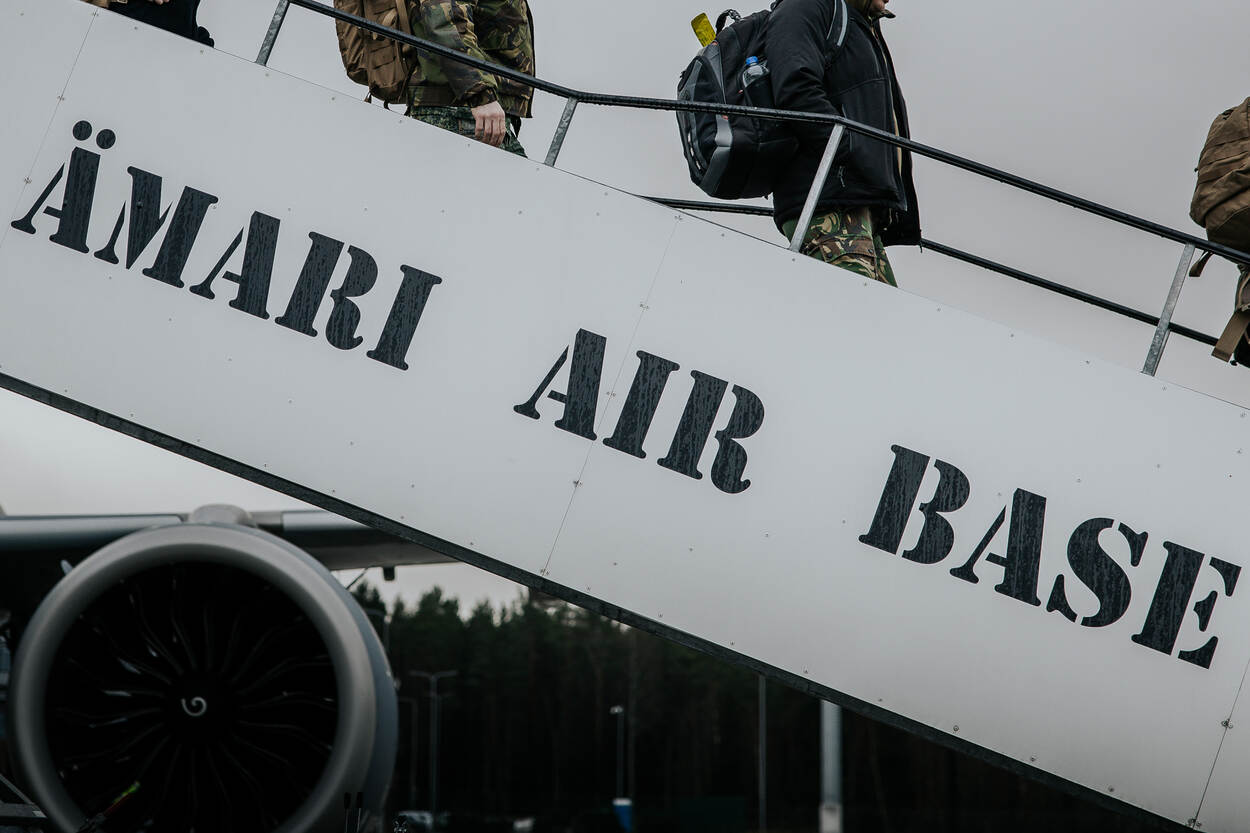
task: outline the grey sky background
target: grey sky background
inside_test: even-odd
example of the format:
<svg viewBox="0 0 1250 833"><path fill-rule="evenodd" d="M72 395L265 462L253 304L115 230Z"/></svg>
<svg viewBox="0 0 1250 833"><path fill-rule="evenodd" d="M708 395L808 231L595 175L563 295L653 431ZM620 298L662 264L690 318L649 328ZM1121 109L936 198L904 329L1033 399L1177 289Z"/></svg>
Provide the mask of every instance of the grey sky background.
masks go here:
<svg viewBox="0 0 1250 833"><path fill-rule="evenodd" d="M1212 117L1250 96L1250 52L1245 47L1250 4L1228 0L1200 4L1142 0L1020 2L891 0L898 18L884 25L909 107L913 138L1195 234L1187 215L1197 156ZM1182 248L924 159L916 159L916 177L925 236L1158 315ZM255 510L300 506L299 502L0 391L0 504L9 514L187 511L208 502L230 502ZM680 70L698 47L688 22L700 11L715 17L729 0L631 0L530 0L536 24L538 75L567 86L600 92L672 98ZM890 253L902 288L1137 371L1146 355L1152 329L928 252L894 247ZM703 196L688 180L672 114L581 106L557 167L635 193L697 199ZM291 9L270 68L364 97L343 75L331 22L308 11ZM1173 336L1158 377L1250 407L1250 369L1221 366L1204 346ZM254 61L275 0L202 0L201 20L223 50ZM515 598L518 587L465 565L404 569L386 594L412 597L438 583L470 604L483 596L501 603ZM1218 259L1185 287L1176 321L1217 336L1230 310L1235 270ZM539 93L534 117L520 136L531 157L543 158L564 102ZM719 218L724 223L777 244L783 242L768 220ZM785 275L762 276L766 291L786 292ZM319 164L348 164L368 148L343 148L343 158ZM766 0L737 0L743 14L765 5ZM829 310L830 327L855 310ZM410 184L414 199L421 199L420 181Z"/></svg>

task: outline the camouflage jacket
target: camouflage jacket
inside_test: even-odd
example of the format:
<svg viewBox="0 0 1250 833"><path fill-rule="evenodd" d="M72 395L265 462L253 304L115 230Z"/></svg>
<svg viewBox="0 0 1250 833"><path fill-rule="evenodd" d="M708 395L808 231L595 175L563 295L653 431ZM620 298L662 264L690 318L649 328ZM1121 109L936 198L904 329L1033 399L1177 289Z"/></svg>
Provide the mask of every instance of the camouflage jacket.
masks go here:
<svg viewBox="0 0 1250 833"><path fill-rule="evenodd" d="M414 35L460 51L470 56L495 63L532 75L535 71L533 22L526 0L410 0L411 16ZM412 106L479 106L497 99L508 114L521 117L530 117L533 88L452 61L421 54L409 88Z"/></svg>

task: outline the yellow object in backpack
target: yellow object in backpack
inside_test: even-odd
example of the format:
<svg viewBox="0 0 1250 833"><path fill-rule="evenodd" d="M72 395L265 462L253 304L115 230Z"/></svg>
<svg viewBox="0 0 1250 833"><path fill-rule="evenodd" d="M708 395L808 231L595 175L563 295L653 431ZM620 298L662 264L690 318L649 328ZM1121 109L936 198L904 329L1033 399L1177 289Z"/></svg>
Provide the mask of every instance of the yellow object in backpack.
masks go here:
<svg viewBox="0 0 1250 833"><path fill-rule="evenodd" d="M694 32L702 47L708 46L715 39L716 34L708 17L705 13L700 13L691 23Z"/></svg>

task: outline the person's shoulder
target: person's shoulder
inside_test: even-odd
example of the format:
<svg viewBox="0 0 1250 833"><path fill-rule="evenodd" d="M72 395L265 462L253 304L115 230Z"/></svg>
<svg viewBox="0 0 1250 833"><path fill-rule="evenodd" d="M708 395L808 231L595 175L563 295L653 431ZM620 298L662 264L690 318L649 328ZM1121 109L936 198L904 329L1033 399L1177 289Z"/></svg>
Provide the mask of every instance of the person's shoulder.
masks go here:
<svg viewBox="0 0 1250 833"><path fill-rule="evenodd" d="M818 17L826 17L834 13L835 8L839 5L839 0L794 0L783 0L772 7L771 16L781 18Z"/></svg>

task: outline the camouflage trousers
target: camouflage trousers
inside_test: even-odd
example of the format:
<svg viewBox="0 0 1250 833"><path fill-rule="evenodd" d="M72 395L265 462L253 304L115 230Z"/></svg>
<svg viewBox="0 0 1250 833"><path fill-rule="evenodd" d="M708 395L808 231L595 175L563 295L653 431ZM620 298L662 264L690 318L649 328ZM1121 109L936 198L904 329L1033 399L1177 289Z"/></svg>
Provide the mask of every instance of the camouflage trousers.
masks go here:
<svg viewBox="0 0 1250 833"><path fill-rule="evenodd" d="M897 287L896 279L873 220L871 207L835 211L813 218L800 252L805 255L856 273L866 278ZM797 219L783 223L783 232L792 240L797 225Z"/></svg>
<svg viewBox="0 0 1250 833"><path fill-rule="evenodd" d="M470 138L475 136L475 120L470 107L434 106L410 108L409 115L418 120ZM506 134L502 147L504 150L526 158L525 150L519 142L511 117L509 115Z"/></svg>

